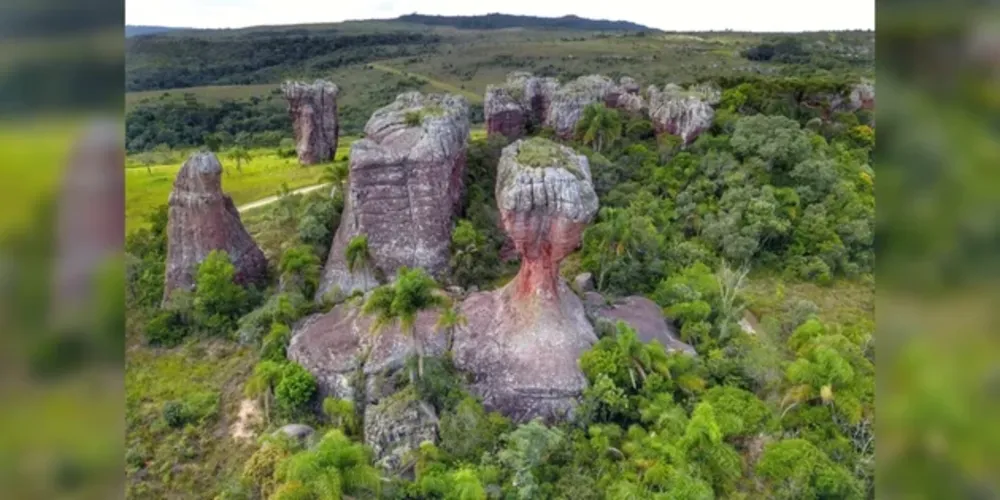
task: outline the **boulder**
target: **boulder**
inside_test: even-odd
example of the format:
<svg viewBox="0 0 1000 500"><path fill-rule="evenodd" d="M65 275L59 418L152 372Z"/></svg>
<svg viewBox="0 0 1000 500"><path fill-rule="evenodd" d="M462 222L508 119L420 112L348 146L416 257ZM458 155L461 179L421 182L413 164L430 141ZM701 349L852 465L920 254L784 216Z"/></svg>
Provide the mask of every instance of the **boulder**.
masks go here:
<svg viewBox="0 0 1000 500"><path fill-rule="evenodd" d="M337 97L340 91L334 83L318 79L312 84L294 81L285 82L281 87L287 101L289 113L292 120L298 158L301 164L308 165L332 161L337 150L339 129L338 122Z"/></svg>
<svg viewBox="0 0 1000 500"><path fill-rule="evenodd" d="M335 235L317 294L319 300L329 292L338 291L345 295L374 288L381 280L391 280L399 267L422 268L439 278L448 268L453 217L460 203L469 131L468 104L462 96L410 92L399 95L392 104L375 111L365 127L365 138L353 143L350 154L350 172L345 195L345 203L340 225ZM344 253L350 241L358 235L367 235L370 264L354 270L348 269Z"/></svg>
<svg viewBox="0 0 1000 500"><path fill-rule="evenodd" d="M357 401L376 402L390 392L391 388L384 387L379 378L405 368L405 361L412 354L411 339L400 330L398 324L388 324L376 333L372 331L373 318L362 314L360 301L354 300L336 306L328 312L312 315L299 322L294 329L287 351L288 358L302 366L316 378L320 399L328 397ZM432 310L419 313L414 326L415 335L420 339L425 356L440 356L447 350L446 337L435 329L438 314ZM366 394L356 394L361 389Z"/></svg>
<svg viewBox="0 0 1000 500"><path fill-rule="evenodd" d="M563 417L572 410L587 382L578 366L579 356L597 340L581 302L558 275L560 261L579 246L583 229L596 213L598 206L586 157L577 154L571 149L541 138L516 141L504 149L498 166L496 196L503 223L521 257L521 267L517 276L503 288L491 292L473 293L460 305L467 322L455 332L453 358L458 368L473 375L472 391L482 397L486 408L499 411L519 422L541 417L552 420Z"/></svg>
<svg viewBox="0 0 1000 500"><path fill-rule="evenodd" d="M623 321L635 330L640 340L647 343L655 340L665 347L668 352L676 351L692 355L697 355L694 348L678 339L678 331L664 316L660 307L654 302L642 296L631 296L612 301L607 301L599 294L595 292L587 292L584 298L587 314L599 331L612 331L617 321Z"/></svg>
<svg viewBox="0 0 1000 500"><path fill-rule="evenodd" d="M275 431L276 434L283 434L303 444L309 443L315 435L315 430L310 426L303 424L288 424Z"/></svg>
<svg viewBox="0 0 1000 500"><path fill-rule="evenodd" d="M612 87L604 97L606 107L619 109L633 113L638 113L644 108L644 102L640 94L640 88L638 84L635 80L629 77L621 77L618 84Z"/></svg>
<svg viewBox="0 0 1000 500"><path fill-rule="evenodd" d="M684 146L691 143L702 133L711 127L714 117L714 111L710 102L717 101L716 95L709 87L694 87L686 91L677 85L668 84L662 91L651 85L647 90L649 115L657 134L670 134L680 137Z"/></svg>
<svg viewBox="0 0 1000 500"><path fill-rule="evenodd" d="M263 284L267 278L267 263L263 253L243 226L240 216L231 198L222 192L221 185L222 166L214 154L207 152L198 152L191 155L178 172L168 201L169 209L167 232L168 241L164 298L165 302L175 289L190 289L194 287L197 267L212 250L226 251L235 268L235 281L241 284Z"/></svg>
<svg viewBox="0 0 1000 500"><path fill-rule="evenodd" d="M578 275L573 279L574 288L577 293L582 295L583 293L593 291L594 289L594 282L592 273L586 272Z"/></svg>
<svg viewBox="0 0 1000 500"><path fill-rule="evenodd" d="M584 108L591 104L605 101L606 96L616 88L613 81L603 75L585 75L558 88L552 97L545 121L545 125L553 128L557 136L563 139L569 139L573 137L577 123L583 115Z"/></svg>
<svg viewBox="0 0 1000 500"><path fill-rule="evenodd" d="M850 105L849 110L854 111L863 109L868 110L873 110L875 105L875 89L874 82L867 80L863 80L852 87L849 96L848 101Z"/></svg>

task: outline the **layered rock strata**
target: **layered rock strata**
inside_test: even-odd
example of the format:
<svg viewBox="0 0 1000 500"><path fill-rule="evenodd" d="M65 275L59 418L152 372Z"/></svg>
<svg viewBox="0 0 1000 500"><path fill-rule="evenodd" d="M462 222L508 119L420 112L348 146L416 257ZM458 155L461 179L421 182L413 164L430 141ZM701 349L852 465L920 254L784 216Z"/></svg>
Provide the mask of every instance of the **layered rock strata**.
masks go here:
<svg viewBox="0 0 1000 500"><path fill-rule="evenodd" d="M718 102L719 94L713 89L709 87L693 87L687 90L673 84L668 84L661 90L654 86L650 86L647 91L649 115L657 134L670 134L680 137L684 145L690 144L702 133L711 127L714 117L714 110L711 105Z"/></svg>
<svg viewBox="0 0 1000 500"><path fill-rule="evenodd" d="M444 95L410 92L399 95L393 103L376 111L365 126L365 138L353 143L350 154L350 172L345 194L345 205L317 293L317 299L332 292L348 295L373 288L381 281L391 280L399 266L420 267L437 276L447 271L453 218L461 197L469 129L468 104L463 97L448 94ZM366 235L370 257L367 264L353 270L348 268L344 253L351 240L360 235Z"/></svg>
<svg viewBox="0 0 1000 500"><path fill-rule="evenodd" d="M267 280L267 263L263 253L243 226L240 216L231 198L222 192L221 183L222 166L216 156L209 152L198 152L191 155L178 172L169 199L168 240L164 300L176 289L190 289L194 287L197 267L212 250L226 251L235 268L235 280L241 284L261 284Z"/></svg>
<svg viewBox="0 0 1000 500"><path fill-rule="evenodd" d="M312 84L302 82L290 81L282 84L282 90L287 101L289 113L292 120L298 158L301 164L308 165L332 161L337 150L339 134L337 100L339 89L335 84L324 80L318 80Z"/></svg>

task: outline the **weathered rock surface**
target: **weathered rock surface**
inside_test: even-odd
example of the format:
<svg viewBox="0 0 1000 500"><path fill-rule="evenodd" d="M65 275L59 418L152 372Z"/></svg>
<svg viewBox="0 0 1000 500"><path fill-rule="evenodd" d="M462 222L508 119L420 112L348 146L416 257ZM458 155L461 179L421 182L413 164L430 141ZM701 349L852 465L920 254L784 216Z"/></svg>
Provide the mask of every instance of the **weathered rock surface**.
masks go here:
<svg viewBox="0 0 1000 500"><path fill-rule="evenodd" d="M399 95L393 103L376 111L365 126L365 138L351 144L350 171L341 223L334 238L317 294L317 299L335 290L348 295L353 291L371 289L378 285L378 275L391 280L400 266L423 268L433 275L440 275L447 270L453 218L461 196L469 126L467 101L461 96L409 92ZM344 253L351 239L360 235L367 235L371 266L353 272L348 269Z"/></svg>
<svg viewBox="0 0 1000 500"><path fill-rule="evenodd" d="M662 91L654 86L650 86L647 90L647 94L649 102L649 116L658 134L671 134L680 137L684 145L690 144L702 133L711 127L714 117L714 110L711 105L713 101L717 102L718 97L714 91L707 87L694 87L686 91L675 84L668 84Z"/></svg>
<svg viewBox="0 0 1000 500"><path fill-rule="evenodd" d="M376 458L377 465L389 471L398 471L404 463L404 459L408 453L419 448L423 441L437 442L437 425L438 419L432 407L418 400L413 389L406 389L383 400L376 405L366 406L364 416L364 439L366 444L370 446Z"/></svg>
<svg viewBox="0 0 1000 500"><path fill-rule="evenodd" d="M397 324L387 325L377 332L371 330L373 319L361 313L360 305L356 300L336 306L326 313L309 316L296 325L287 350L288 358L300 364L316 378L321 400L327 396L350 400L361 400L356 392L364 388L363 400L374 402L385 396L385 390L375 379L381 374L394 372L404 368L406 359L412 354L410 339L402 333ZM428 311L419 313L414 327L415 335L420 339L425 356L437 356L443 354L447 348L445 336L434 328L437 318L437 313ZM363 375L364 380L357 380L358 374Z"/></svg>
<svg viewBox="0 0 1000 500"><path fill-rule="evenodd" d="M471 294L460 306L468 322L456 332L453 355L457 367L472 374L474 378L472 390L480 395L488 408L498 410L516 420L523 421L536 417L557 418L571 411L587 382L577 364L580 354L597 340L579 299L558 276L559 261L579 246L583 228L596 213L598 204L586 158L563 146L538 138L517 141L503 150L498 168L496 195L503 222L521 257L521 271L508 285L497 291Z"/></svg>
<svg viewBox="0 0 1000 500"><path fill-rule="evenodd" d="M488 85L484 102L484 114L488 134L502 134L511 139L515 139L525 134L528 129L540 127L545 119L554 93L558 87L558 82L551 78L536 77L526 72L512 72L505 83L498 85Z"/></svg>
<svg viewBox="0 0 1000 500"><path fill-rule="evenodd" d="M333 83L322 80L318 80L312 84L302 82L290 81L282 85L282 90L288 103L289 113L292 119L298 157L301 164L310 165L333 160L337 149L339 132L338 121L337 98L340 89Z"/></svg>
<svg viewBox="0 0 1000 500"><path fill-rule="evenodd" d="M613 81L603 75L585 75L558 88L552 97L544 125L554 128L557 137L568 139L572 137L575 131L576 125L582 116L584 108L593 103L604 102L606 98L616 87Z"/></svg>
<svg viewBox="0 0 1000 500"><path fill-rule="evenodd" d="M849 96L850 110L855 111L862 109L869 110L873 110L875 106L875 87L874 82L867 80L863 80L852 87Z"/></svg>
<svg viewBox="0 0 1000 500"><path fill-rule="evenodd" d="M640 86L631 77L621 77L618 84L612 87L607 93L604 98L605 105L610 108L621 109L633 113L637 113L641 111L645 104L640 94Z"/></svg>
<svg viewBox="0 0 1000 500"><path fill-rule="evenodd" d="M304 444L310 442L315 435L315 430L310 426L303 424L288 424L275 431L277 433L283 434Z"/></svg>
<svg viewBox="0 0 1000 500"><path fill-rule="evenodd" d="M635 330L640 340L647 343L655 340L665 347L668 352L677 351L692 355L697 355L694 348L678 339L678 332L663 315L662 310L656 303L642 296L631 296L609 302L596 292L586 292L583 299L588 317L599 331L610 331L618 321L623 321Z"/></svg>
<svg viewBox="0 0 1000 500"><path fill-rule="evenodd" d="M178 172L169 198L168 241L164 301L174 289L190 289L194 286L197 267L212 250L222 250L227 252L235 268L235 280L241 284L261 284L267 279L267 263L264 255L242 224L239 214L231 198L222 192L221 185L222 166L214 154L207 152L198 152L191 155Z"/></svg>
<svg viewBox="0 0 1000 500"><path fill-rule="evenodd" d="M575 291L579 294L592 291L594 290L594 282L592 273L586 272L576 276L573 281Z"/></svg>

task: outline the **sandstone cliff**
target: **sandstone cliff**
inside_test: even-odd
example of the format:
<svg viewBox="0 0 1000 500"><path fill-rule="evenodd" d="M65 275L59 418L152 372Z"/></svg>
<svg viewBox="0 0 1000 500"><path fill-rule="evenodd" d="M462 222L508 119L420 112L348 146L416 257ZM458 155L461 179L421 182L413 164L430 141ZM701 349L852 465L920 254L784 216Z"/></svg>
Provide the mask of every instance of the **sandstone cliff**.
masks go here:
<svg viewBox="0 0 1000 500"><path fill-rule="evenodd" d="M437 276L447 271L453 217L461 196L469 130L468 105L463 97L451 95L427 95L412 92L399 95L393 103L376 111L365 126L365 138L352 144L350 156L350 172L345 194L345 206L320 283L317 298L334 291L348 295L357 289L363 291L378 286L379 278L391 280L399 266L420 267ZM345 251L352 238L367 235L370 262L360 269L349 270L345 258Z"/></svg>

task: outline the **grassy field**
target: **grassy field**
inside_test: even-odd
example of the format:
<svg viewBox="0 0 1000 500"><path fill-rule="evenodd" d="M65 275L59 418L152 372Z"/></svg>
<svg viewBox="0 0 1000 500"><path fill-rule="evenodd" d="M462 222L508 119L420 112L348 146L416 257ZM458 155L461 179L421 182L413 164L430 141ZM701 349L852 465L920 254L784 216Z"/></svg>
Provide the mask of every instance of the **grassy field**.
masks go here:
<svg viewBox="0 0 1000 500"><path fill-rule="evenodd" d="M183 100L184 94L191 93L200 101L207 104L214 104L227 99L233 100L254 97L264 98L281 87L276 84L260 84L258 85L232 85L206 86L167 90L155 90L135 92L126 92L125 97L126 113L138 105L164 100Z"/></svg>
<svg viewBox="0 0 1000 500"><path fill-rule="evenodd" d="M239 205L274 195L285 182L292 189L319 183L324 165L301 167L296 158L279 158L273 150L254 150L252 163L243 165L241 173L236 171L236 163L223 155L220 159L226 172L222 179L223 190L233 198L235 204ZM143 226L148 215L154 212L159 205L167 203L174 179L180 167L179 163L165 165L151 167L151 174L144 168L129 168L125 170L126 190L126 232L131 231ZM338 157L346 155L347 145L338 150Z"/></svg>

